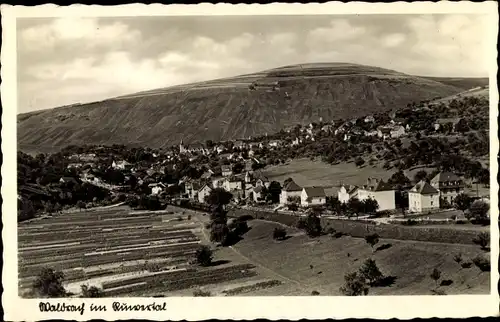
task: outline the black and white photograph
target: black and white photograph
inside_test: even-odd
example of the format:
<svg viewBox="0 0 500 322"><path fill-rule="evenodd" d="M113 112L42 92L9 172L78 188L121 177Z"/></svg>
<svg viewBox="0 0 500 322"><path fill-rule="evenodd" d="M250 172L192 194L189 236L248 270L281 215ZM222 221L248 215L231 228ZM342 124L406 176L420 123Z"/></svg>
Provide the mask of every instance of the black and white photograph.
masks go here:
<svg viewBox="0 0 500 322"><path fill-rule="evenodd" d="M497 124L498 91L495 83L497 23L491 12L357 13L289 14L240 14L146 15L49 15L15 17L14 88L10 109L13 130L11 179L16 189L3 197L17 209L17 223L8 212L16 242L17 276L12 275L19 299L79 303L83 300L153 298L158 306L169 298L220 297L310 297L340 299L344 297L427 296L438 299L460 295L497 296L498 243Z"/></svg>

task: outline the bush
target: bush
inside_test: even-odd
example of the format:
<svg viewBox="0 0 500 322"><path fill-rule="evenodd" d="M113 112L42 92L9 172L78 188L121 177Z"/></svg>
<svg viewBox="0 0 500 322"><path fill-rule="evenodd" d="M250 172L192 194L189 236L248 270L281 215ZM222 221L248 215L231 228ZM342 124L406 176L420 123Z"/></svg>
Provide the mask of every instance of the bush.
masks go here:
<svg viewBox="0 0 500 322"><path fill-rule="evenodd" d="M322 231L321 222L319 217L313 214L309 214L306 220L306 225L305 230L308 236L311 237L317 237L321 235Z"/></svg>
<svg viewBox="0 0 500 322"><path fill-rule="evenodd" d="M49 268L44 268L37 277L33 283L32 287L34 294L40 297L59 298L67 295L67 293L63 286L64 274L60 271L55 271Z"/></svg>
<svg viewBox="0 0 500 322"><path fill-rule="evenodd" d="M248 225L246 221L235 220L228 226L229 230L237 236L240 236L247 232L249 229Z"/></svg>
<svg viewBox="0 0 500 322"><path fill-rule="evenodd" d="M471 268L473 263L469 261L467 262L463 262L461 263L461 267L465 269Z"/></svg>
<svg viewBox="0 0 500 322"><path fill-rule="evenodd" d="M104 296L104 295L103 291L99 288L95 286L91 286L89 287L86 285L81 285L81 290L82 296L80 297L87 298L99 298Z"/></svg>
<svg viewBox="0 0 500 322"><path fill-rule="evenodd" d="M340 238L345 235L344 234L343 232L335 232L333 236L335 238Z"/></svg>
<svg viewBox="0 0 500 322"><path fill-rule="evenodd" d="M367 295L369 290L368 286L367 286L364 278L359 275L355 272L349 273L344 276L345 284L339 289L342 294L348 296L356 296Z"/></svg>
<svg viewBox="0 0 500 322"><path fill-rule="evenodd" d="M378 283L383 277L383 275L377 266L375 261L371 259L367 259L359 270L359 272L360 276L364 278L370 282L370 285L374 285Z"/></svg>
<svg viewBox="0 0 500 322"><path fill-rule="evenodd" d="M489 234L485 232L482 232L476 236L473 240L473 242L481 247L481 249L486 250L489 243L490 238Z"/></svg>
<svg viewBox="0 0 500 322"><path fill-rule="evenodd" d="M462 255L463 254L459 253L455 255L454 258L453 258L455 262L459 264L461 263L463 259L462 260Z"/></svg>
<svg viewBox="0 0 500 322"><path fill-rule="evenodd" d="M211 292L207 291L204 291L200 289L193 291L193 296L196 297L209 297L211 296Z"/></svg>
<svg viewBox="0 0 500 322"><path fill-rule="evenodd" d="M249 221L254 219L252 215L242 215L238 217L237 220L240 221Z"/></svg>
<svg viewBox="0 0 500 322"><path fill-rule="evenodd" d="M373 234L372 234L365 236L365 240L371 247L373 251L373 247L379 242L379 235L375 233Z"/></svg>
<svg viewBox="0 0 500 322"><path fill-rule="evenodd" d="M491 268L489 259L479 256L478 256L471 260L482 272L489 272Z"/></svg>
<svg viewBox="0 0 500 322"><path fill-rule="evenodd" d="M312 297L313 296L317 296L321 294L319 292L314 290L314 291L311 292Z"/></svg>
<svg viewBox="0 0 500 322"><path fill-rule="evenodd" d="M273 239L278 240L284 240L286 237L287 233L285 229L280 227L276 227L273 232Z"/></svg>
<svg viewBox="0 0 500 322"><path fill-rule="evenodd" d="M300 218L297 223L296 226L298 229L305 230L307 225L306 222L307 221L303 218Z"/></svg>
<svg viewBox="0 0 500 322"><path fill-rule="evenodd" d="M430 275L431 279L433 279L435 282L437 286L438 280L439 280L441 276L441 271L436 268L434 268Z"/></svg>
<svg viewBox="0 0 500 322"><path fill-rule="evenodd" d="M198 249L196 250L195 255L196 262L201 266L210 266L212 262L213 257L213 253L209 246L203 245Z"/></svg>

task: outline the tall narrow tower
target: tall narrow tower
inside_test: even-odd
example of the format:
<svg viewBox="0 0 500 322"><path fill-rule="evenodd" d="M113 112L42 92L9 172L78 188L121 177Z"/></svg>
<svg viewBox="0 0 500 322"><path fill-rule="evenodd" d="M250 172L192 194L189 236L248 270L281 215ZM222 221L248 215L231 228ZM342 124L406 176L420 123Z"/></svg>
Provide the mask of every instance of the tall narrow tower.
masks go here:
<svg viewBox="0 0 500 322"><path fill-rule="evenodd" d="M184 147L183 144L183 140L181 139L179 147L179 151L180 153L184 153L186 152Z"/></svg>

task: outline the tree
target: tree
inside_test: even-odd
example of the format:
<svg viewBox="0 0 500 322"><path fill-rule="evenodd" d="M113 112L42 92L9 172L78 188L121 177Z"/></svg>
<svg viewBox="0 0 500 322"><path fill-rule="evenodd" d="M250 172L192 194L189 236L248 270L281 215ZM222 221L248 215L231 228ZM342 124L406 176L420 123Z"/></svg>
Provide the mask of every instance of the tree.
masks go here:
<svg viewBox="0 0 500 322"><path fill-rule="evenodd" d="M472 199L467 195L463 193L458 194L453 201L453 203L456 208L456 209L461 210L465 215L465 210L469 209L471 204L472 204Z"/></svg>
<svg viewBox="0 0 500 322"><path fill-rule="evenodd" d="M86 206L85 202L81 201L78 201L76 205L80 210L85 209L86 207Z"/></svg>
<svg viewBox="0 0 500 322"><path fill-rule="evenodd" d="M355 165L359 167L363 165L365 162L363 158L359 157L357 157L355 161Z"/></svg>
<svg viewBox="0 0 500 322"><path fill-rule="evenodd" d="M86 298L99 298L104 296L103 291L97 287L95 286L90 286L90 287L86 285L81 285L81 293L82 293L81 297Z"/></svg>
<svg viewBox="0 0 500 322"><path fill-rule="evenodd" d="M364 278L359 275L355 272L349 273L344 276L345 284L339 289L342 294L348 296L356 296L367 295L369 290L368 286L367 286Z"/></svg>
<svg viewBox="0 0 500 322"><path fill-rule="evenodd" d="M343 205L338 198L339 197L333 196L331 197L327 197L326 200L326 208L330 210L336 212L334 213L338 214L342 212Z"/></svg>
<svg viewBox="0 0 500 322"><path fill-rule="evenodd" d="M217 207L223 206L229 204L232 198L232 194L222 188L216 188L212 190L211 190L209 194L205 197L205 202L213 206L219 206Z"/></svg>
<svg viewBox="0 0 500 322"><path fill-rule="evenodd" d="M371 214L376 213L379 207L378 203L375 199L369 198L368 198L364 200L363 199L362 204L363 212L367 214Z"/></svg>
<svg viewBox="0 0 500 322"><path fill-rule="evenodd" d="M398 186L398 190L399 189L410 184L411 182L409 178L405 176L404 172L401 170L399 170L396 172L389 178L388 183Z"/></svg>
<svg viewBox="0 0 500 322"><path fill-rule="evenodd" d="M476 236L473 240L473 242L481 247L481 249L486 250L490 240L490 238L489 234L485 232L482 232Z"/></svg>
<svg viewBox="0 0 500 322"><path fill-rule="evenodd" d="M360 213L364 211L364 204L357 198L350 198L346 205L347 211L349 216L356 215L356 216Z"/></svg>
<svg viewBox="0 0 500 322"><path fill-rule="evenodd" d="M229 234L229 230L227 224L228 223L220 223L213 221L211 225L210 238L211 241L214 242L224 244Z"/></svg>
<svg viewBox="0 0 500 322"><path fill-rule="evenodd" d="M489 207L490 208L488 204L482 201L475 201L470 205L469 212L470 217L468 218L473 218L477 220L478 221L483 221L487 220L487 215L489 211Z"/></svg>
<svg viewBox="0 0 500 322"><path fill-rule="evenodd" d="M306 221L306 225L305 229L308 236L311 237L317 237L321 235L322 230L320 218L317 215L313 214L309 214L307 217Z"/></svg>
<svg viewBox="0 0 500 322"><path fill-rule="evenodd" d="M437 287L438 281L440 279L441 275L441 271L436 268L435 267L430 275L431 279L433 279L435 282Z"/></svg>
<svg viewBox="0 0 500 322"><path fill-rule="evenodd" d="M426 171L424 170L419 170L414 176L414 182L417 183L421 181L426 179L428 175Z"/></svg>
<svg viewBox="0 0 500 322"><path fill-rule="evenodd" d="M360 276L361 276L370 282L370 285L373 285L380 281L383 277L383 275L377 266L375 260L371 259L367 259L360 268L359 270Z"/></svg>
<svg viewBox="0 0 500 322"><path fill-rule="evenodd" d="M372 248L373 251L373 247L379 242L379 235L375 233L373 234L372 234L365 236L365 240Z"/></svg>
<svg viewBox="0 0 500 322"><path fill-rule="evenodd" d="M272 181L267 189L267 193L266 200L270 201L273 203L278 203L279 201L282 188L279 182L275 181Z"/></svg>
<svg viewBox="0 0 500 322"><path fill-rule="evenodd" d="M463 262L462 254L460 253L456 254L455 253L453 260L454 258L454 260L457 264L461 264L462 260Z"/></svg>
<svg viewBox="0 0 500 322"><path fill-rule="evenodd" d="M286 237L287 233L285 229L280 227L276 227L273 232L273 239L278 240L284 240Z"/></svg>
<svg viewBox="0 0 500 322"><path fill-rule="evenodd" d="M201 266L202 266L206 267L211 265L213 257L213 253L209 246L205 246L207 245L202 245L201 247L196 250L195 255L196 262Z"/></svg>
<svg viewBox="0 0 500 322"><path fill-rule="evenodd" d="M58 298L66 296L67 293L63 286L64 274L60 271L55 271L50 268L44 268L37 277L33 283L32 288L36 295L41 297Z"/></svg>
<svg viewBox="0 0 500 322"><path fill-rule="evenodd" d="M455 129L457 132L464 133L470 130L467 120L462 118L458 122L455 126Z"/></svg>

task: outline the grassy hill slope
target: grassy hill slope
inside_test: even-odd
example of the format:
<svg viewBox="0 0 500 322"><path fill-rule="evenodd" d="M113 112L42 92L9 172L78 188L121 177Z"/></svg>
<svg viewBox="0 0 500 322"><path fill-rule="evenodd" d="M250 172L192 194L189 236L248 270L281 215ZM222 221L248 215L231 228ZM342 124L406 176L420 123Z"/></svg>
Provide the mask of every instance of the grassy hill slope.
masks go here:
<svg viewBox="0 0 500 322"><path fill-rule="evenodd" d="M437 286L429 276L434 268L441 270L441 280L452 280L452 284L448 286L439 286L438 289L448 294L485 294L490 292L490 272L482 272L473 265L469 268L463 268L453 260L454 254L461 253L464 261L468 261L478 255L488 257L488 253L481 251L477 245L444 244L424 242L391 240L382 239L377 246L384 244L391 244L389 248L372 253L372 249L363 239L349 237L333 238L327 235L313 240L291 228L287 228L288 234L295 235L284 241L273 241L272 236L273 229L279 225L254 219L251 223L252 230L245 234L244 239L234 246L240 252L257 263L300 283L304 287L320 292L320 295L340 295L339 288L344 282L345 273L357 271L366 259L373 258L384 275L394 277L394 283L390 286L371 288L369 295L432 295L431 290ZM259 292L252 295L267 295Z"/></svg>
<svg viewBox="0 0 500 322"><path fill-rule="evenodd" d="M177 143L182 139L187 142L234 139L274 132L286 126L323 119L346 118L395 109L410 102L452 95L462 91L460 88L425 78L417 77L375 67L335 63L288 66L258 73L223 79L154 90L87 104L80 104L18 115L18 144L20 149L27 151L50 151L72 144L122 144L147 146L157 148ZM257 84L255 91L248 88L253 83ZM271 88L276 83L276 89Z"/></svg>

